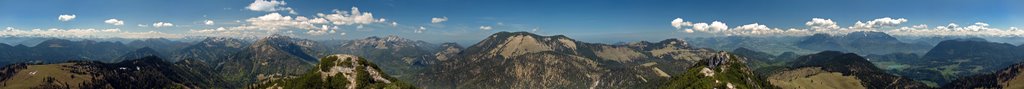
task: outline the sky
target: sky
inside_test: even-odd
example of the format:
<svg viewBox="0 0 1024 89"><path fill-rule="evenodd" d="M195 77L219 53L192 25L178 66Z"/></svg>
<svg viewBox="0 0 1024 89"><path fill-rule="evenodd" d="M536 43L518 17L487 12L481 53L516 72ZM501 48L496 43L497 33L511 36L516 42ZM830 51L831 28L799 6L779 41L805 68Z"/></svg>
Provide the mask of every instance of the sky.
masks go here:
<svg viewBox="0 0 1024 89"><path fill-rule="evenodd" d="M546 35L565 35L582 41L607 42L656 41L671 38L723 36L799 36L820 33L841 34L856 31L880 31L895 35L918 36L974 35L983 36L1024 36L1024 32L1016 27L1024 27L1024 1L1018 0L0 0L0 35L11 36L86 37L155 38L177 38L203 36L238 37L260 37L272 34L279 34L311 39L359 39L371 36L397 35L406 38L431 42L452 42L469 43L478 41L498 31L523 31Z"/></svg>

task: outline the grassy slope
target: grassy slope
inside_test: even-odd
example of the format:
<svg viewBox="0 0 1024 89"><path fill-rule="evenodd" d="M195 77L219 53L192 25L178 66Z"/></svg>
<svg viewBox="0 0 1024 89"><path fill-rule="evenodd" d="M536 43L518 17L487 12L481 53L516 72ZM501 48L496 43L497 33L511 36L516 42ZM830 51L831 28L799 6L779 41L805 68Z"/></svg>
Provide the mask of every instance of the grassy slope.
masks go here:
<svg viewBox="0 0 1024 89"><path fill-rule="evenodd" d="M68 84L69 88L78 88L78 85L88 81L92 81L92 76L85 74L80 74L72 73L71 70L81 70L65 67L66 66L70 66L75 64L73 63L64 63L60 64L38 65L30 65L25 69L20 70L11 78L3 82L3 85L0 85L0 89L26 89L44 85L49 83L47 78L53 78L52 81L53 84ZM34 74L29 74L32 72L37 72Z"/></svg>
<svg viewBox="0 0 1024 89"><path fill-rule="evenodd" d="M768 78L769 82L774 85L786 89L865 89L861 83L861 81L854 76L844 76L840 73L832 72L827 72L819 68L821 67L809 67L786 71L778 74L775 74Z"/></svg>

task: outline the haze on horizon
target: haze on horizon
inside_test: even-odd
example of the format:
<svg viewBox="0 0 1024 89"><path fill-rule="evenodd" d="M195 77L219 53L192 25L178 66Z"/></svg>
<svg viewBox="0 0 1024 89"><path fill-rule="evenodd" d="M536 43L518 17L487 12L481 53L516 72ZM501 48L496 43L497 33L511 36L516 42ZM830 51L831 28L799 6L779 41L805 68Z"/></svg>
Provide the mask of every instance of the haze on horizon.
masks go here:
<svg viewBox="0 0 1024 89"><path fill-rule="evenodd" d="M881 31L897 36L967 36L1012 37L1024 36L1024 31L1017 27L1024 27L1024 1L1010 0L976 0L968 1L946 0L864 0L830 1L793 0L773 1L751 0L723 1L613 1L592 2L580 0L553 1L469 0L433 0L411 1L376 0L229 0L225 1L191 0L178 1L174 0L138 1L129 0L83 1L46 0L42 1L0 0L0 28L0 35L11 37L67 37L104 38L108 37L131 38L179 38L195 36L236 37L260 37L272 34L279 34L310 39L359 39L371 36L397 35L406 38L431 42L449 42L470 43L478 41L493 33L503 31L523 31L546 35L564 35L584 41L607 42L655 41L670 38L732 36L804 36L819 33L842 34L857 31Z"/></svg>

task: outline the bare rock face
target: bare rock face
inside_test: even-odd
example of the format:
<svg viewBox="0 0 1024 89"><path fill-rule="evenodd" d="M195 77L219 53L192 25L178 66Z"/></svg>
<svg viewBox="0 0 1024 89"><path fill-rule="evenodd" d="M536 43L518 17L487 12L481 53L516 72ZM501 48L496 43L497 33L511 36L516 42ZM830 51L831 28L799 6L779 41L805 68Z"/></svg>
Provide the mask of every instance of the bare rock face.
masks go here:
<svg viewBox="0 0 1024 89"><path fill-rule="evenodd" d="M449 61L447 60L457 56L462 49L463 49L462 47L455 43L445 43L441 45L441 47L442 49L434 54L435 59L438 61ZM436 64L434 63L428 63L431 64Z"/></svg>

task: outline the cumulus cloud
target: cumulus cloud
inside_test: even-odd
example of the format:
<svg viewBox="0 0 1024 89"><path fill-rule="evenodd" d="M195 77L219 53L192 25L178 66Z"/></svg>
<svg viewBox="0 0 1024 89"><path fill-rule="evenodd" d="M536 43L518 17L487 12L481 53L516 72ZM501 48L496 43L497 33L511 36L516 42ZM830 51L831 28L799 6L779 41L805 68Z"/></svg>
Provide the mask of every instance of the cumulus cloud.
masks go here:
<svg viewBox="0 0 1024 89"><path fill-rule="evenodd" d="M167 27L173 27L174 25L175 24L164 22L155 22L157 23L153 23L152 26L156 28Z"/></svg>
<svg viewBox="0 0 1024 89"><path fill-rule="evenodd" d="M205 20L203 24L206 25L213 25L216 23L212 20Z"/></svg>
<svg viewBox="0 0 1024 89"><path fill-rule="evenodd" d="M742 25L732 29L723 32L727 34L725 35L771 35L788 33L791 34L805 34L806 32L805 30L795 29L785 30L777 28L769 28L768 26L761 24L757 23L753 23L753 24Z"/></svg>
<svg viewBox="0 0 1024 89"><path fill-rule="evenodd" d="M247 26L253 26L253 28L274 30L290 28L305 29L309 30L310 29L320 29L313 24L324 24L328 22L325 19L319 18L310 19L306 17L302 16L297 16L293 18L292 16L285 16L278 13L269 13L269 14L257 17L246 19L245 21L249 23Z"/></svg>
<svg viewBox="0 0 1024 89"><path fill-rule="evenodd" d="M357 7L353 7L352 6L351 11L347 12L340 11L335 9L333 14L325 14L319 13L316 15L325 18L328 22L329 20L332 24L339 25L346 25L361 24L382 23L386 21L386 19L380 18L374 18L373 14L369 12L360 12L358 8Z"/></svg>
<svg viewBox="0 0 1024 89"><path fill-rule="evenodd" d="M736 30L750 30L754 31L763 30L769 30L771 29L766 26L767 25L763 25L756 23L752 23L754 24L750 24L739 26L733 29Z"/></svg>
<svg viewBox="0 0 1024 89"><path fill-rule="evenodd" d="M449 19L446 17L433 17L435 18L431 18L431 23L439 23L447 21Z"/></svg>
<svg viewBox="0 0 1024 89"><path fill-rule="evenodd" d="M334 33L336 32L329 27L330 26L325 25L321 25L321 29L313 30L311 30L307 31L307 34L314 35L321 35L330 33Z"/></svg>
<svg viewBox="0 0 1024 89"><path fill-rule="evenodd" d="M718 32L727 30L729 27L724 23L718 21L714 21L710 24L706 23L698 23L692 24L692 29L697 31L708 32Z"/></svg>
<svg viewBox="0 0 1024 89"><path fill-rule="evenodd" d="M245 19L243 25L232 27L222 27L214 29L192 29L187 33L199 35L206 35L229 34L246 37L256 37L283 32L288 34L295 33L301 33L305 30L305 34L312 35L321 35L338 33L339 26L346 25L354 25L358 29L370 24L383 23L387 21L383 18L374 17L372 13L368 12L362 12L356 7L352 7L350 11L333 10L333 13L318 13L314 16L309 17L305 16L291 16L285 15L275 12L269 13L265 15ZM391 25L397 25L397 22L392 22ZM241 23L242 21L235 21ZM294 31L296 30L303 30L301 31Z"/></svg>
<svg viewBox="0 0 1024 89"><path fill-rule="evenodd" d="M811 28L812 29L819 30L834 29L838 29L839 27L835 22L830 19L816 18L812 18L812 20L805 23L805 25Z"/></svg>
<svg viewBox="0 0 1024 89"><path fill-rule="evenodd" d="M65 14L63 15L59 15L58 18L59 21L63 21L64 22L69 21L76 18L77 16L73 14L67 15L69 14Z"/></svg>
<svg viewBox="0 0 1024 89"><path fill-rule="evenodd" d="M696 23L692 25L692 29L698 31L707 31L708 27L709 29L709 24L705 23Z"/></svg>
<svg viewBox="0 0 1024 89"><path fill-rule="evenodd" d="M105 20L104 23L111 24L111 25L115 25L119 26L124 24L124 21L116 19L107 19L109 20Z"/></svg>
<svg viewBox="0 0 1024 89"><path fill-rule="evenodd" d="M298 14L290 7L284 7L287 3L283 1L271 0L255 0L254 2L250 4L246 7L245 8L249 10L256 11L268 12L279 11L287 11L291 14Z"/></svg>
<svg viewBox="0 0 1024 89"><path fill-rule="evenodd" d="M718 21L714 21L709 25L709 29L713 31L723 31L728 29L729 27L724 23Z"/></svg>
<svg viewBox="0 0 1024 89"><path fill-rule="evenodd" d="M494 29L490 26L480 26L479 29L484 30L489 30Z"/></svg>
<svg viewBox="0 0 1024 89"><path fill-rule="evenodd" d="M670 24L677 29L683 29L684 29L683 31L688 33L697 32L719 32L728 30L729 26L724 23L719 21L714 21L710 23L698 22L697 23L691 22L686 21L680 18L677 18L672 21L671 22ZM685 29L685 27L691 27Z"/></svg>
<svg viewBox="0 0 1024 89"><path fill-rule="evenodd" d="M865 22L857 21L854 25L849 28L854 29L875 29L881 27L888 27L895 26L908 21L907 19L902 18L894 19L889 17L885 17L883 18L876 19L869 21Z"/></svg>
<svg viewBox="0 0 1024 89"><path fill-rule="evenodd" d="M686 26L690 26L694 25L690 22L687 22L680 18L677 18L671 21L671 26L675 27L677 29L681 29Z"/></svg>

